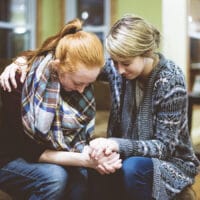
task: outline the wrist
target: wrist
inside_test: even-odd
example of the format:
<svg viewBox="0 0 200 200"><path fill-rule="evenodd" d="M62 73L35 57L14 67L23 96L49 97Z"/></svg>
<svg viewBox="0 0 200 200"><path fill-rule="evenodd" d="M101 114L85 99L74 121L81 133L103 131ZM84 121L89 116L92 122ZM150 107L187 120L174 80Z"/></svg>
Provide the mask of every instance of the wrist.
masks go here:
<svg viewBox="0 0 200 200"><path fill-rule="evenodd" d="M91 164L91 159L89 155L85 153L81 153L81 163L82 167L91 167L90 162Z"/></svg>
<svg viewBox="0 0 200 200"><path fill-rule="evenodd" d="M112 139L109 139L112 144L112 149L113 151L118 153L119 151L119 146L118 142L111 138Z"/></svg>

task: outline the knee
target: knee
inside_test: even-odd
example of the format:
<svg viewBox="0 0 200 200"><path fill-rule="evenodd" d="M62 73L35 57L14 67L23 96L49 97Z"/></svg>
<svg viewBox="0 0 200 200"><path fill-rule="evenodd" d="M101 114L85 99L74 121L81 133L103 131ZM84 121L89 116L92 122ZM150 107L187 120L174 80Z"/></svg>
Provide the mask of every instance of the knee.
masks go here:
<svg viewBox="0 0 200 200"><path fill-rule="evenodd" d="M130 157L123 162L122 170L123 176L124 194L126 197L126 199L152 199L151 194L152 196L152 191L153 171L153 164L151 159L150 158L140 157Z"/></svg>
<svg viewBox="0 0 200 200"><path fill-rule="evenodd" d="M141 168L139 161L140 163L140 159L134 158L136 157L133 157L129 158L125 160L124 161L122 166L122 170L124 175L129 177L132 176L136 176L139 172L140 166Z"/></svg>
<svg viewBox="0 0 200 200"><path fill-rule="evenodd" d="M152 178L153 174L153 164L151 159L150 158L136 157L131 157L125 160L124 161L122 167L123 178L125 183L129 183L132 185L137 182L142 180L143 181L151 181L150 179Z"/></svg>
<svg viewBox="0 0 200 200"><path fill-rule="evenodd" d="M68 180L68 176L67 169L66 171L63 167L56 165L49 165L45 172L43 173L43 177L41 179L41 184L44 184L45 187L43 187L47 189L45 190L50 190L54 192L58 192L63 191L67 188L66 187Z"/></svg>

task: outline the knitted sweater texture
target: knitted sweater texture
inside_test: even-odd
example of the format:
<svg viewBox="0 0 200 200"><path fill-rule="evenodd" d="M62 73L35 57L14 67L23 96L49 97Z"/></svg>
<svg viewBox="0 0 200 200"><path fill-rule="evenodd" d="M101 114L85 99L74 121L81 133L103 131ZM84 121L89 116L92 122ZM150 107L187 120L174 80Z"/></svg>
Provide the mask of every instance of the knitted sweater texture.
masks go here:
<svg viewBox="0 0 200 200"><path fill-rule="evenodd" d="M172 61L165 59L163 55L159 54L160 60L145 82L144 96L138 108L136 106L136 99L135 84L136 80L126 80L119 75L113 65L112 61L108 60L100 78L104 80L108 80L110 84L112 99L112 105L108 128L108 137L111 137L118 142L120 149L120 154L123 159L132 156L143 156L152 158L154 168L152 196L158 200L165 200L172 199L186 187L194 182L194 178L197 173L197 168L199 162L194 153L190 139L188 130L187 109L187 92L184 75L178 66Z"/></svg>

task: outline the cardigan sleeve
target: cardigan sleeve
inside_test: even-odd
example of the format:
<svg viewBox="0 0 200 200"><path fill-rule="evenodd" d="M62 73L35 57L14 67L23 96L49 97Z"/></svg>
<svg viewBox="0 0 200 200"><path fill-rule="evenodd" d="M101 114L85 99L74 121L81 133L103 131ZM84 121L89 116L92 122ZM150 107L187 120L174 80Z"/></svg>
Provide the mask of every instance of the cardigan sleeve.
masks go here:
<svg viewBox="0 0 200 200"><path fill-rule="evenodd" d="M99 81L110 82L110 78L111 80L110 76L111 76L115 73L116 69L115 71L114 66L112 61L109 57L108 60L107 58L105 64L100 73L97 79Z"/></svg>
<svg viewBox="0 0 200 200"><path fill-rule="evenodd" d="M164 76L159 78L154 86L153 97L153 137L148 140L137 140L118 138L112 138L118 142L120 150L120 154L124 157L135 156L144 156L157 158L161 159L165 159L169 158L173 156L178 157L183 157L189 160L191 159L193 153L188 132L187 119L187 91L185 85L185 81L183 75L178 72L172 76L167 78Z"/></svg>

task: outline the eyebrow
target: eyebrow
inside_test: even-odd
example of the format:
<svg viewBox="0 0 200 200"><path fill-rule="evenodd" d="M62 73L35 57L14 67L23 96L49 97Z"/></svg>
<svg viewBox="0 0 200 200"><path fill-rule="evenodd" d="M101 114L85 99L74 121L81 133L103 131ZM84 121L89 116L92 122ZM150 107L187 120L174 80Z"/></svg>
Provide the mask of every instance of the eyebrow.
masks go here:
<svg viewBox="0 0 200 200"><path fill-rule="evenodd" d="M127 60L122 60L118 62L131 62L131 59Z"/></svg>
<svg viewBox="0 0 200 200"><path fill-rule="evenodd" d="M114 62L121 62L119 63L131 62L131 59L125 60L117 60L113 59Z"/></svg>

